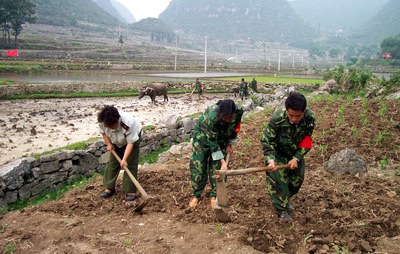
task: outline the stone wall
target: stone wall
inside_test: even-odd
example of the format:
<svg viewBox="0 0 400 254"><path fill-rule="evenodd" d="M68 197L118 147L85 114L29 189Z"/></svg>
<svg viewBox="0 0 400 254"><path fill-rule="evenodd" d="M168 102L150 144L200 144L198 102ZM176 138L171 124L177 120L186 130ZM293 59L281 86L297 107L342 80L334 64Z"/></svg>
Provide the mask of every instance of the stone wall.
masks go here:
<svg viewBox="0 0 400 254"><path fill-rule="evenodd" d="M42 93L46 94L50 94L54 93L58 94L77 93L87 92L90 93L96 93L98 92L109 93L125 91L136 91L149 83L143 82L105 82L103 83L66 83L44 84L17 84L0 86L0 98L4 98L11 95L34 94ZM280 87L295 87L298 89L308 88L309 89L316 90L320 85L300 84L262 83L259 83L258 86L267 90L270 91ZM219 89L226 90L226 92L231 92L233 87L239 87L239 82L231 81L227 82L205 82L205 89ZM190 90L194 88L194 82L176 82L172 83L164 82L159 83L167 83L169 89L173 88L183 90Z"/></svg>
<svg viewBox="0 0 400 254"><path fill-rule="evenodd" d="M62 151L36 159L31 157L21 158L4 165L0 167L0 206L5 206L13 203L19 200L27 200L33 198L46 191L55 190L82 177L87 177L91 176L95 173L101 172L105 164L108 160L109 153L106 153L106 146L104 141L99 141L89 144L88 150ZM147 131L143 131L141 146L141 156L157 150L163 146L176 144L190 139L197 120L186 118L167 128L159 129L151 132Z"/></svg>

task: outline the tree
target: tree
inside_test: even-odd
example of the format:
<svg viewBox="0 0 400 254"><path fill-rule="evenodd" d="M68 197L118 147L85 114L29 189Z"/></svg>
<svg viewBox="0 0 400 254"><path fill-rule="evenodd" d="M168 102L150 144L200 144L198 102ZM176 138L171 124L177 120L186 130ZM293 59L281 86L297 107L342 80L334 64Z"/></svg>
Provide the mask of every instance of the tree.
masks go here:
<svg viewBox="0 0 400 254"><path fill-rule="evenodd" d="M0 0L0 3L4 3L4 11L8 14L5 23L9 25L13 30L14 40L14 47L17 48L18 41L17 40L18 36L23 29L22 27L26 22L30 23L34 23L36 19L36 13L35 9L36 5L33 2L33 0Z"/></svg>
<svg viewBox="0 0 400 254"><path fill-rule="evenodd" d="M331 48L328 53L329 57L332 58L337 58L342 54L342 50L337 48Z"/></svg>
<svg viewBox="0 0 400 254"><path fill-rule="evenodd" d="M387 53L385 52L391 53L392 58L397 59L399 59L400 57L400 34L397 35L392 37L385 38L382 42L381 45L381 52L383 53Z"/></svg>
<svg viewBox="0 0 400 254"><path fill-rule="evenodd" d="M10 18L10 10L9 12L11 1L4 0L0 0L0 24L2 28L3 42L5 46L7 43L7 37L8 39L8 44L10 44L10 26L9 22Z"/></svg>
<svg viewBox="0 0 400 254"><path fill-rule="evenodd" d="M313 45L315 46L310 47L308 52L311 59L315 59L320 58L324 59L326 56L326 51L322 48L324 47L317 45Z"/></svg>

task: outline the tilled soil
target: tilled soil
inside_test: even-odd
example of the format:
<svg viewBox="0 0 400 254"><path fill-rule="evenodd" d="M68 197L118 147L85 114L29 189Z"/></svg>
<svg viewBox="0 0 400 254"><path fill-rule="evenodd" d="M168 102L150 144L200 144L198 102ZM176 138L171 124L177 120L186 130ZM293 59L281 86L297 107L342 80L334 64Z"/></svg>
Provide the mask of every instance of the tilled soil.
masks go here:
<svg viewBox="0 0 400 254"><path fill-rule="evenodd" d="M182 154L170 156L167 162L147 165L139 170L139 180L146 191L153 198L141 214L133 213L133 208L140 200L127 205L124 201L121 192L109 200L98 199L98 194L102 191L101 176L96 178L83 188L71 191L59 200L9 213L0 218L0 246L5 254L12 247L15 253L394 253L400 253L400 203L399 199L400 143L399 131L396 126L400 121L399 102L372 100L365 101L323 100L310 103L317 117L317 125L314 135L314 147L306 157L306 179L300 191L292 200L295 211L291 214L294 219L292 223L283 222L276 217L266 191L265 175L261 173L242 176L228 177L228 189L232 206L224 210L232 217L232 222L225 224L217 222L213 210L209 208L208 188L198 207L194 211L187 208L191 192L188 167L191 147L187 145ZM270 112L245 113L238 144L231 159L230 168L235 169L260 166L264 163L259 139L263 123L269 119ZM334 153L345 148L353 148L368 164L368 172L354 176L331 173L324 168L324 163Z"/></svg>

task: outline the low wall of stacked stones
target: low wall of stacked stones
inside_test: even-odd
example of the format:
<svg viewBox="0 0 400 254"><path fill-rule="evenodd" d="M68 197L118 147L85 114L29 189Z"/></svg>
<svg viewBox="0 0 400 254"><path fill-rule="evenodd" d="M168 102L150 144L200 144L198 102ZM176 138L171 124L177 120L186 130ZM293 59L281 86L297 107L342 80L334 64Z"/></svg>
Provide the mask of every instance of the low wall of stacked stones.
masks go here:
<svg viewBox="0 0 400 254"><path fill-rule="evenodd" d="M146 86L149 83L143 82L105 82L103 83L66 83L58 84L60 83L50 84L17 84L0 86L0 98L6 98L7 96L29 94L46 94L85 93L109 93L125 91L136 91ZM258 86L268 90L272 90L281 87L294 87L298 89L317 89L319 85L303 84L299 84L267 83L259 83ZM206 82L206 89L217 89L226 90L226 92L231 92L233 87L239 87L239 82ZM177 82L171 83L162 81L161 83L167 84L169 89L173 88L183 90L190 90L194 88L194 82Z"/></svg>
<svg viewBox="0 0 400 254"><path fill-rule="evenodd" d="M56 190L83 177L89 177L97 173L101 173L105 164L108 160L109 153L107 153L104 141L99 141L90 143L87 150L64 150L48 155L43 156L38 159L31 157L21 158L6 164L0 167L0 206L6 206L20 200L28 200L37 196L46 191ZM197 120L186 118L167 128L160 129L153 131L143 131L140 149L142 156L157 150L163 146L177 144L190 139Z"/></svg>

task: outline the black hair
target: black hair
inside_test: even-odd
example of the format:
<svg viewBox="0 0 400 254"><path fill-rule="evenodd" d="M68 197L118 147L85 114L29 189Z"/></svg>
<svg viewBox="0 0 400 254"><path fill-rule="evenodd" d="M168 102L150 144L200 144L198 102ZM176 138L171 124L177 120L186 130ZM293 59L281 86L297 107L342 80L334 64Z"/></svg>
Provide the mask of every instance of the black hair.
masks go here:
<svg viewBox="0 0 400 254"><path fill-rule="evenodd" d="M102 123L107 127L111 126L118 122L120 115L117 109L113 106L106 105L98 114L98 116L97 118L99 123Z"/></svg>
<svg viewBox="0 0 400 254"><path fill-rule="evenodd" d="M244 78L242 78L241 81L244 81Z"/></svg>
<svg viewBox="0 0 400 254"><path fill-rule="evenodd" d="M297 111L301 111L304 112L307 106L307 101L304 95L301 94L296 92L291 92L287 98L285 102L285 106L287 110L290 109Z"/></svg>
<svg viewBox="0 0 400 254"><path fill-rule="evenodd" d="M219 105L217 112L218 114L218 118L221 119L226 116L230 116L229 117L236 113L236 106L233 100L229 99L225 99L227 100L219 100L217 103L218 107Z"/></svg>

